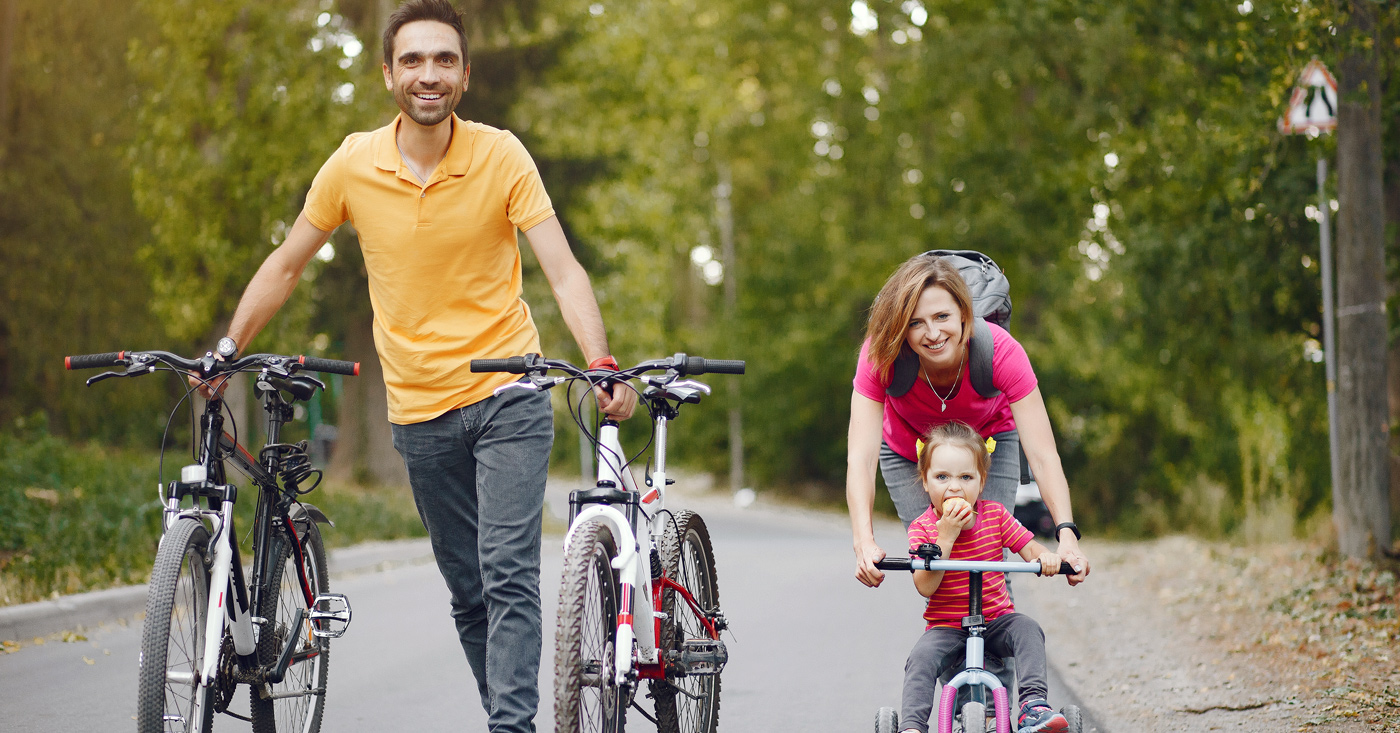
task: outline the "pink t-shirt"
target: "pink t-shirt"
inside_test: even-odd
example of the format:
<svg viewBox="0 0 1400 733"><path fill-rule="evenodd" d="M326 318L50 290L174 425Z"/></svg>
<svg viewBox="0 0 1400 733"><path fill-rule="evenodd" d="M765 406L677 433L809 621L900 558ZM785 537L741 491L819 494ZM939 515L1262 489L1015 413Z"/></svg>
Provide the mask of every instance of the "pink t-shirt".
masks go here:
<svg viewBox="0 0 1400 733"><path fill-rule="evenodd" d="M890 398L885 391L889 383L881 379L868 356L869 340L862 344L853 385L857 393L885 405L883 420L883 440L897 453L910 460L917 460L915 441L932 426L957 420L966 423L985 438L1015 428L1010 405L1031 393L1038 384L1024 348L1005 330L994 324L987 323L993 338L993 384L1002 394L987 400L976 392L970 381L970 370L964 367L961 382L945 411L940 409L941 403L928 383L919 378L903 397Z"/></svg>
<svg viewBox="0 0 1400 733"><path fill-rule="evenodd" d="M975 507L976 514L973 526L962 530L958 535L946 559L969 561L1002 561L1002 547L1018 553L1033 539L1033 535L998 501L979 500ZM949 571L944 574L939 587L930 598L925 610L926 628L941 627L961 628L961 619L967 615L970 592L970 577L967 571ZM1005 576L1002 572L985 572L983 576L983 615L989 621L1015 610L1006 591ZM920 544L936 542L938 534L936 510L931 506L909 526L908 538L911 555Z"/></svg>

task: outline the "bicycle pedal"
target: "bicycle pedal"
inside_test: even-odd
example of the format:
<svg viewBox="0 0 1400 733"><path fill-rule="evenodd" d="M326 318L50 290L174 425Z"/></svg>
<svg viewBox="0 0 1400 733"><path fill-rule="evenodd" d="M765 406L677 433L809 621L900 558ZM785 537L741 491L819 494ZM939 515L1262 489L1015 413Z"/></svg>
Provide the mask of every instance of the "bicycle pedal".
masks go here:
<svg viewBox="0 0 1400 733"><path fill-rule="evenodd" d="M679 660L684 667L687 675L719 675L727 662L727 649L723 641L710 639L686 639L681 646Z"/></svg>
<svg viewBox="0 0 1400 733"><path fill-rule="evenodd" d="M351 621L352 611L347 598L344 594L328 593L317 596L313 607L308 616L312 624L312 633L318 638L339 638L345 633Z"/></svg>

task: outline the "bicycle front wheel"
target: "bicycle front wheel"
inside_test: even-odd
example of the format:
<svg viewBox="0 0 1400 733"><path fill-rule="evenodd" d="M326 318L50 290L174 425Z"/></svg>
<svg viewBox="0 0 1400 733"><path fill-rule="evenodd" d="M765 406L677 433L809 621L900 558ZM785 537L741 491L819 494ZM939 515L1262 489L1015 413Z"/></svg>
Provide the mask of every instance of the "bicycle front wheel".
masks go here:
<svg viewBox="0 0 1400 733"><path fill-rule="evenodd" d="M675 523L664 532L660 552L667 576L686 589L702 612L713 617L719 614L718 590L712 545L706 525L698 514L683 510L674 515ZM720 677L718 673L673 675L668 664L667 678L652 683L652 694L656 701L656 715L660 733L712 733L716 730L720 699ZM664 653L679 650L687 640L712 639L708 627L679 593L668 587L662 591L662 610L668 620L662 622L659 644Z"/></svg>
<svg viewBox="0 0 1400 733"><path fill-rule="evenodd" d="M267 698L260 686L254 685L249 696L254 733L316 733L320 729L324 706L328 668L329 639L315 637L302 582L303 574L313 596L328 592L327 560L321 536L315 523L309 520L295 520L294 525L302 550L299 557L290 535L285 532L274 532L270 544L273 561L262 598L260 616L267 620L262 628L257 649L259 664L274 665L290 637L296 640L285 675L280 683L265 685ZM298 609L307 611L299 625L294 625Z"/></svg>
<svg viewBox="0 0 1400 733"><path fill-rule="evenodd" d="M214 707L214 685L201 687L198 682L203 663L209 592L209 532L200 521L188 518L175 523L162 539L149 584L138 674L138 732L143 733L200 733L211 730Z"/></svg>
<svg viewBox="0 0 1400 733"><path fill-rule="evenodd" d="M626 711L625 696L614 680L615 655L632 653L616 648L616 631L618 588L611 561L615 553L613 537L607 525L591 520L578 528L566 553L558 607L555 658L555 733L619 733L624 729Z"/></svg>

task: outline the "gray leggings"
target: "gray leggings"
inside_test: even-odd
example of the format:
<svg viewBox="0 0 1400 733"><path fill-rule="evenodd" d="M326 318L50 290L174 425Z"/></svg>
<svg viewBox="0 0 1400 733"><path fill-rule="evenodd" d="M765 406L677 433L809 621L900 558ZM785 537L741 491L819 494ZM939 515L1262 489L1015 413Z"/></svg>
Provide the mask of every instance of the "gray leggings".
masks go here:
<svg viewBox="0 0 1400 733"><path fill-rule="evenodd" d="M881 473L902 522L907 530L910 524L929 508L930 503L919 476L917 464L895 452L886 444L882 443L879 458ZM1016 490L1020 480L1020 450L1018 433L1014 430L995 434L996 448L991 457L991 464L982 498L999 502L1009 511L1014 511Z"/></svg>
<svg viewBox="0 0 1400 733"><path fill-rule="evenodd" d="M906 665L899 722L901 731L912 728L926 733L931 710L936 702L934 698L941 671L951 666L961 670L967 633L964 629L936 627L925 631L912 649ZM984 635L987 655L1004 658L1014 655L1016 659L1020 699L1024 701L1039 698L1046 699L1046 659L1043 630L1032 618L1018 613L1009 613L989 622Z"/></svg>

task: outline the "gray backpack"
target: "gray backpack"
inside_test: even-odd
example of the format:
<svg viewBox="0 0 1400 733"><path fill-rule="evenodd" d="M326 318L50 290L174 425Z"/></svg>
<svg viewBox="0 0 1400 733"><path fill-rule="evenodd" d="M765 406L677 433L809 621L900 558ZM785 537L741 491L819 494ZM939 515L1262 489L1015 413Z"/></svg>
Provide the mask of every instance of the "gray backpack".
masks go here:
<svg viewBox="0 0 1400 733"><path fill-rule="evenodd" d="M976 392L984 398L993 398L1001 392L993 386L993 345L991 333L986 324L988 320L1007 330L1012 310L1008 281L1002 269L987 255L972 250L931 250L920 256L934 256L944 258L958 270L969 288L973 306L973 331L970 344L969 365L970 379ZM891 381L886 391L888 396L901 397L909 391L917 378L919 366L917 357L904 347L896 360L891 373Z"/></svg>

